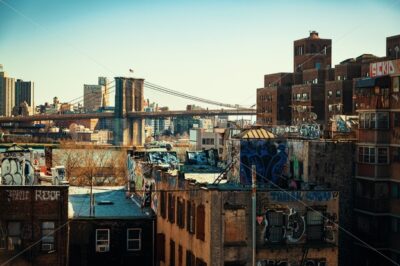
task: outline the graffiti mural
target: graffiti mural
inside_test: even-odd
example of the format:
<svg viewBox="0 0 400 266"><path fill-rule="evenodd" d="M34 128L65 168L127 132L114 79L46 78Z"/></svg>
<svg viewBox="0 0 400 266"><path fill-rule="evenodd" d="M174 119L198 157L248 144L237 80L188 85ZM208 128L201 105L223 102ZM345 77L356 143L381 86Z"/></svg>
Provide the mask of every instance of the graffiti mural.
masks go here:
<svg viewBox="0 0 400 266"><path fill-rule="evenodd" d="M271 181L278 185L282 178L283 170L287 162L287 158L286 145L283 143L279 143L263 140L255 140L249 141L242 140L240 144L240 182L243 184L250 185L252 181L252 172L251 174L252 165L256 165L257 179L257 183L267 183Z"/></svg>
<svg viewBox="0 0 400 266"><path fill-rule="evenodd" d="M299 133L301 137L308 139L316 139L320 138L321 133L319 124L314 124L314 123L312 124L301 124L300 126Z"/></svg>
<svg viewBox="0 0 400 266"><path fill-rule="evenodd" d="M264 241L267 243L279 243L283 242L292 243L297 243L304 240L304 236L306 228L305 220L303 215L300 215L296 210L287 208L278 210L274 209L268 209L265 214L264 221Z"/></svg>
<svg viewBox="0 0 400 266"><path fill-rule="evenodd" d="M0 184L7 185L32 185L34 182L34 170L32 165L29 160L27 160L23 157L4 157L1 162L1 180Z"/></svg>

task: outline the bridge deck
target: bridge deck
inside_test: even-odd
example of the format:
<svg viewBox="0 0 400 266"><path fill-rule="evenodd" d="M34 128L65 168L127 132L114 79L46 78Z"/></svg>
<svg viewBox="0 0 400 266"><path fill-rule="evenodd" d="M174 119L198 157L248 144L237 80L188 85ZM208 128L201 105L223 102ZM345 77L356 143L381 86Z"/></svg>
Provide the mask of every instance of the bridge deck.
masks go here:
<svg viewBox="0 0 400 266"><path fill-rule="evenodd" d="M193 116L198 116L205 117L209 116L226 115L256 115L256 109L215 109L213 110L194 110L186 111L188 110L174 111L152 112L131 112L127 113L125 117L133 119L147 118L170 117ZM0 123L27 122L39 121L60 120L82 120L86 119L107 118L116 118L113 112L106 112L102 113L94 113L72 114L47 114L27 116L7 117L0 117Z"/></svg>

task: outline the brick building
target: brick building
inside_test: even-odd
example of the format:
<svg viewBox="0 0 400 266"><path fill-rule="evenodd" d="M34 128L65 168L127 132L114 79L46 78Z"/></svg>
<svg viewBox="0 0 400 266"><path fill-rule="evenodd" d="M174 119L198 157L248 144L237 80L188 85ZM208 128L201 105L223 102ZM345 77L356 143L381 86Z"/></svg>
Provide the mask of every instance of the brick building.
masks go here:
<svg viewBox="0 0 400 266"><path fill-rule="evenodd" d="M331 67L331 58L332 48L330 39L321 39L316 31L311 31L309 37L294 41L294 73L279 73L269 74L264 76L264 88L257 89L257 123L261 125L270 125L268 126L281 125L298 124L310 121L316 121L321 124L325 124L325 95L324 91L325 81L329 80L333 80L334 73Z"/></svg>
<svg viewBox="0 0 400 266"><path fill-rule="evenodd" d="M293 83L293 73L275 73L275 74L264 75L264 88L257 89L257 124L272 125L289 124L291 120L291 113L287 106L289 106L291 102L290 100L291 94L291 86Z"/></svg>
<svg viewBox="0 0 400 266"><path fill-rule="evenodd" d="M0 263L10 263L6 265L67 265L68 259L68 186L0 186Z"/></svg>
<svg viewBox="0 0 400 266"><path fill-rule="evenodd" d="M294 72L297 72L309 69L327 69L331 68L332 44L332 39L323 39L319 38L319 34L315 31L311 31L309 37L301 39L294 41Z"/></svg>
<svg viewBox="0 0 400 266"><path fill-rule="evenodd" d="M359 118L359 133L357 148L355 183L355 205L354 212L356 221L355 225L358 236L364 241L400 264L399 219L400 212L398 205L400 196L399 189L400 180L399 161L399 132L400 104L398 100L399 96L400 60L390 60L386 61L370 63L370 77L357 80L355 84L355 105ZM356 242L356 265L394 265L377 253L366 248L364 244Z"/></svg>
<svg viewBox="0 0 400 266"><path fill-rule="evenodd" d="M354 59L350 58L331 68L332 41L328 39L320 39L317 32L313 31L308 38L294 41L294 73L277 73L264 75L264 88L257 89L257 124L266 126L287 125L300 125L304 123L316 123L322 126L326 131L330 131L332 117L336 115L349 115L354 114L357 107L353 95L355 88L355 79L370 76L370 63L391 59L400 58L400 35L387 37L386 44L386 57L380 57L370 54L363 54ZM291 108L291 113L287 114L289 107Z"/></svg>
<svg viewBox="0 0 400 266"><path fill-rule="evenodd" d="M70 225L70 239L69 243L70 255L70 265L153 265L155 241L155 217L153 211L149 208L141 208L141 203L139 199L132 197L126 196L126 191L120 187L93 187L94 203L90 209L90 196L88 187L70 187L70 194L71 212L69 213Z"/></svg>
<svg viewBox="0 0 400 266"><path fill-rule="evenodd" d="M305 188L294 180L289 190L288 184L284 185L283 176L287 176L286 170L287 155L285 149L285 142L273 138L272 133L250 130L240 134L241 139L232 141L228 153L234 157L235 161L224 175L220 175L222 170L207 164L181 166L179 171L154 170L154 185L157 192L157 261L159 265L252 265L252 218L254 214L256 221L256 257L257 265L290 265L301 262L307 265L338 265L338 234L336 226L339 216L339 193L334 190ZM255 214L251 209L251 181L251 165L256 165L258 189ZM282 190L278 189L271 183L285 186Z"/></svg>

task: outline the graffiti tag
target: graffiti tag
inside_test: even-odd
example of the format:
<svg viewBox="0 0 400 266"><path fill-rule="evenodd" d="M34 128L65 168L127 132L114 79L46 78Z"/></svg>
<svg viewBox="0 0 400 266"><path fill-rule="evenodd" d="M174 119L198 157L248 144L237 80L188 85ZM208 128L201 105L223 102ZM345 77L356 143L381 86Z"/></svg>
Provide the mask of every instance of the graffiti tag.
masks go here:
<svg viewBox="0 0 400 266"><path fill-rule="evenodd" d="M60 195L60 191L41 190L40 190L36 190L35 193L35 200L37 201L41 200L42 201L55 201L59 200Z"/></svg>

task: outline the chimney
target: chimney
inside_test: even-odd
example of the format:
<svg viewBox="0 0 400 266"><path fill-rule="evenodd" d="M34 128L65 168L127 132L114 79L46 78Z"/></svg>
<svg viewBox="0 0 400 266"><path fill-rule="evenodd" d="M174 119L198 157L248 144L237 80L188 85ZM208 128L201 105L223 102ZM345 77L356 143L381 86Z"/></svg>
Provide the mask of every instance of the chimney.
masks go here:
<svg viewBox="0 0 400 266"><path fill-rule="evenodd" d="M319 39L319 37L318 32L314 31L310 31L310 38L313 39Z"/></svg>

